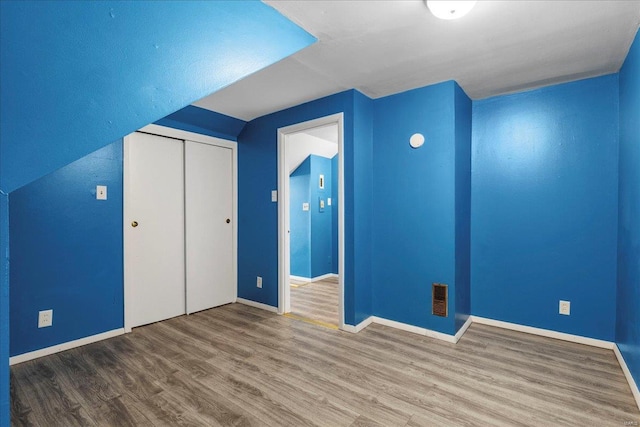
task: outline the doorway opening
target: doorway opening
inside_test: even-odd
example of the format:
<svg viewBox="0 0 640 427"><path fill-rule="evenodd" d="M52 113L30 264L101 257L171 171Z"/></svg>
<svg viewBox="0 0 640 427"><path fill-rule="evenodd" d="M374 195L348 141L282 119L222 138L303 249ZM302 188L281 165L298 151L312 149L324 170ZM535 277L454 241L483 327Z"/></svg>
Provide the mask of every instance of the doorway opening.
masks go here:
<svg viewBox="0 0 640 427"><path fill-rule="evenodd" d="M278 313L328 327L344 329L344 285L343 281L344 263L344 226L343 183L344 179L343 146L343 114L341 113L278 129L278 210L279 236Z"/></svg>

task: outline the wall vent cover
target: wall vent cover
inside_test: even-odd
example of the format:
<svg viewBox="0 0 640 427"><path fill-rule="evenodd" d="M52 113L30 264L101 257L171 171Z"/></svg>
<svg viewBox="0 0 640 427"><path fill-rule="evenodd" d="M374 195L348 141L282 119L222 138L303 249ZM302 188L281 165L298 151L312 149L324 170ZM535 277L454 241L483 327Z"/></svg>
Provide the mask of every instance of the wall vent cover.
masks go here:
<svg viewBox="0 0 640 427"><path fill-rule="evenodd" d="M432 314L437 316L446 317L448 316L448 285L444 284L434 283L432 285Z"/></svg>

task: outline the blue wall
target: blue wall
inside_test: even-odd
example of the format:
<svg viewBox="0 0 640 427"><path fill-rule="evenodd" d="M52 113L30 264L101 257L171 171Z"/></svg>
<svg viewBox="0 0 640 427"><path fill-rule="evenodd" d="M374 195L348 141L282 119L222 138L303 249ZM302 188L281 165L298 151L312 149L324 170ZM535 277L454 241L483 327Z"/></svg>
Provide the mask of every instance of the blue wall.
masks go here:
<svg viewBox="0 0 640 427"><path fill-rule="evenodd" d="M0 191L0 301L0 386L2 389L0 392L0 426L8 426L10 421L9 400L9 295L9 223L8 196Z"/></svg>
<svg viewBox="0 0 640 427"><path fill-rule="evenodd" d="M344 287L345 306L353 306L353 325L357 324L365 320L372 315L373 306L372 301L372 285L373 225L372 220L373 198L373 120L374 116L373 101L359 92L353 91L353 134L352 145L347 139L346 121L345 125L344 158L345 216L345 275L348 277L351 266L353 265L354 284L352 288Z"/></svg>
<svg viewBox="0 0 640 427"><path fill-rule="evenodd" d="M332 229L331 233L332 239L332 247L331 251L332 261L331 272L334 274L339 274L339 254L338 249L339 239L338 214L339 210L338 189L338 155L335 155L331 160L331 169L332 173L331 178L331 193L332 205L331 209L332 221Z"/></svg>
<svg viewBox="0 0 640 427"><path fill-rule="evenodd" d="M155 124L196 133L229 140L237 141L237 136L247 122L242 120L195 106L190 105L153 123Z"/></svg>
<svg viewBox="0 0 640 427"><path fill-rule="evenodd" d="M11 293L10 317L10 352L12 356L123 327L122 151L122 142L116 142L13 192L10 205L11 255L10 289ZM38 310L54 309L53 327L37 329ZM96 185L108 185L107 201L95 200Z"/></svg>
<svg viewBox="0 0 640 427"><path fill-rule="evenodd" d="M459 330L466 321L471 313L471 305L470 298L471 294L470 259L471 251L470 247L471 207L471 139L472 115L472 102L460 87L456 83L455 88L455 286L455 331Z"/></svg>
<svg viewBox="0 0 640 427"><path fill-rule="evenodd" d="M128 2L114 1L92 2L4 2L0 3L0 37L2 44L0 56L1 67L2 95L0 104L1 166L0 188L7 192L26 184L226 86L311 44L316 40L269 6L257 1L173 2Z"/></svg>
<svg viewBox="0 0 640 427"><path fill-rule="evenodd" d="M618 75L610 75L474 102L473 107L472 163L471 302L474 315L610 341L614 338L616 264L618 141ZM571 316L558 315L559 299L571 300Z"/></svg>
<svg viewBox="0 0 640 427"><path fill-rule="evenodd" d="M0 192L6 194L64 166L128 134L295 52L316 40L269 6L257 1L179 2L127 2L113 1L91 2L4 2L0 3L0 79ZM9 425L9 382L3 373L0 377L0 425ZM5 350L8 333L4 323L0 330L0 364L9 364ZM0 308L8 306L8 281L0 281ZM2 239L0 253L8 253L8 239ZM4 214L0 226L7 220ZM3 275L9 270L3 265Z"/></svg>
<svg viewBox="0 0 640 427"><path fill-rule="evenodd" d="M332 272L332 242L337 239L337 232L332 223L332 206L327 206L327 199L332 193L332 160L321 156L310 155L305 160L290 176L290 274L306 278L312 279ZM319 189L319 178L320 174L324 175L325 181L324 189ZM303 211L302 203L309 203L309 211ZM325 206L321 211L319 207L319 199L324 200Z"/></svg>
<svg viewBox="0 0 640 427"><path fill-rule="evenodd" d="M303 211L303 203L310 203L310 188L311 160L308 156L290 176L290 274L297 276L311 278L311 210Z"/></svg>
<svg viewBox="0 0 640 427"><path fill-rule="evenodd" d="M456 283L455 243L456 225L455 200L456 157L455 82L450 81L375 100L373 184L377 201L373 210L373 312L377 316L450 334L456 333L454 320ZM431 286L433 282L449 284L449 317L439 317L431 314ZM426 141L422 147L414 150L409 144L409 137L415 133L423 133Z"/></svg>
<svg viewBox="0 0 640 427"><path fill-rule="evenodd" d="M616 342L636 383L640 386L640 31L636 36L619 76L620 118L619 188L618 223L618 256Z"/></svg>
<svg viewBox="0 0 640 427"><path fill-rule="evenodd" d="M239 191L238 212L240 227L238 231L238 296L276 307L278 298L277 276L278 257L277 204L270 201L270 192L277 187L277 128L337 113L344 112L345 200L345 270L344 274L345 308L345 322L352 325L371 315L370 309L370 273L371 259L367 257L367 246L357 252L353 247L367 240L372 230L366 221L358 221L358 228L354 229L354 213L369 214L371 184L366 178L371 176L370 161L371 153L370 130L371 116L366 106L372 102L354 89L255 119L246 125L238 138L239 173L238 180ZM263 276L263 289L255 286L255 276Z"/></svg>
<svg viewBox="0 0 640 427"><path fill-rule="evenodd" d="M310 193L311 227L311 278L317 277L331 273L332 262L331 257L332 233L332 206L327 206L327 198L331 196L331 160L321 156L311 155ZM319 175L324 175L325 180L324 189L319 189ZM321 198L325 205L322 211L319 206Z"/></svg>

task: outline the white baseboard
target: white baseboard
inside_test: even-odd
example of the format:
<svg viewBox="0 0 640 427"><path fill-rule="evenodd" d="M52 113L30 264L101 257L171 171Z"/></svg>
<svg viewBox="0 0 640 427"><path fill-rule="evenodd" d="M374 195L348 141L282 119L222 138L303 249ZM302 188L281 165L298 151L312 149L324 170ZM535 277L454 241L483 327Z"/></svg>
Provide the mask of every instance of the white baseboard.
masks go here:
<svg viewBox="0 0 640 427"><path fill-rule="evenodd" d="M615 345L613 342L596 339L539 328L533 327L507 322L491 319L475 316L470 316L473 322L486 325L493 326L525 333L563 340L576 343L583 344L606 349L613 349Z"/></svg>
<svg viewBox="0 0 640 427"><path fill-rule="evenodd" d="M455 343L457 343L467 330L472 323L473 321L471 316L469 316L465 322L455 335Z"/></svg>
<svg viewBox="0 0 640 427"><path fill-rule="evenodd" d="M102 333L67 342L41 349L11 357L8 364L13 365L56 353L78 347L96 342L124 334L124 328L120 328Z"/></svg>
<svg viewBox="0 0 640 427"><path fill-rule="evenodd" d="M426 336L452 343L457 343L472 322L471 315L455 336L412 325L375 316L371 316L356 325L346 325L345 323L343 330L348 332L357 333L374 323L413 333L424 336Z"/></svg>
<svg viewBox="0 0 640 427"><path fill-rule="evenodd" d="M265 304L246 299L242 298L236 298L236 302L239 303L256 308L262 309L268 311L275 313L279 312L278 311L277 307L275 307Z"/></svg>
<svg viewBox="0 0 640 427"><path fill-rule="evenodd" d="M373 316L373 323L379 324L390 327L405 331L414 333L432 338L437 339L455 344L457 341L455 336L412 325L407 324L375 316Z"/></svg>
<svg viewBox="0 0 640 427"><path fill-rule="evenodd" d="M330 273L322 275L311 278L305 277L300 276L290 275L290 280L294 280L304 282L315 282L331 278L339 278L338 274Z"/></svg>
<svg viewBox="0 0 640 427"><path fill-rule="evenodd" d="M634 379L628 367L624 358L617 345L614 345L613 350L627 380L638 407L640 410L640 391L637 384Z"/></svg>
<svg viewBox="0 0 640 427"><path fill-rule="evenodd" d="M357 333L359 332L368 326L373 322L373 318L372 315L361 322L357 325L349 325L345 324L342 329L342 330L353 333Z"/></svg>

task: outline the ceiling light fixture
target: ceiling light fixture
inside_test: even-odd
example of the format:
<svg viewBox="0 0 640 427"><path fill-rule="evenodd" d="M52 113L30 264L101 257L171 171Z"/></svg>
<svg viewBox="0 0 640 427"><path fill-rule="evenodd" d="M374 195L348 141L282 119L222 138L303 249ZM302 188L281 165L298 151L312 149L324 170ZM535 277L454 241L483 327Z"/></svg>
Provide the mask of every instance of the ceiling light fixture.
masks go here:
<svg viewBox="0 0 640 427"><path fill-rule="evenodd" d="M456 1L434 0L427 0L426 2L427 6L433 15L441 19L448 20L457 19L462 17L468 13L475 5L477 1Z"/></svg>

